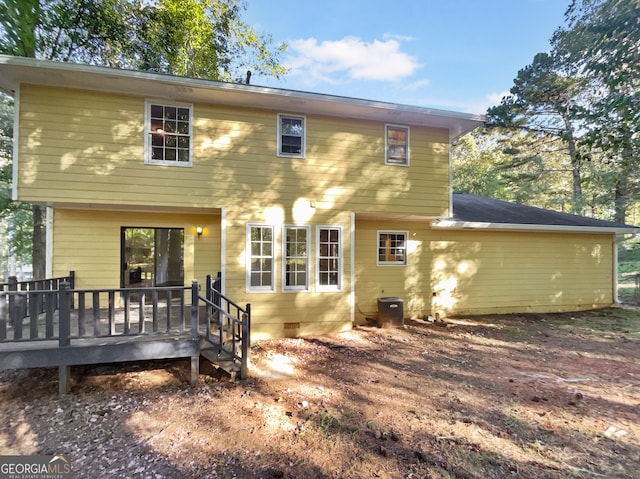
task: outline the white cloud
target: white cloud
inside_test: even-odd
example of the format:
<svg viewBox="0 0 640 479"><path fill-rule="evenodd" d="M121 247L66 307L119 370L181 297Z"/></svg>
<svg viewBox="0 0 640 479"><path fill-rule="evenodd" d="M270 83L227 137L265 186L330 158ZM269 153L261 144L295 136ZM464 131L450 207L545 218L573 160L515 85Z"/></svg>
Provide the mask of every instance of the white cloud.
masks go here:
<svg viewBox="0 0 640 479"><path fill-rule="evenodd" d="M289 43L289 51L292 52L286 62L291 75L299 76L306 75L309 83L320 81L336 83L345 75L351 80L385 81L394 82L407 78L414 74L421 66L415 57L401 51L400 42L396 39L387 37L384 41L376 40L368 43L357 37L350 36L336 41L319 41L313 38L295 40Z"/></svg>

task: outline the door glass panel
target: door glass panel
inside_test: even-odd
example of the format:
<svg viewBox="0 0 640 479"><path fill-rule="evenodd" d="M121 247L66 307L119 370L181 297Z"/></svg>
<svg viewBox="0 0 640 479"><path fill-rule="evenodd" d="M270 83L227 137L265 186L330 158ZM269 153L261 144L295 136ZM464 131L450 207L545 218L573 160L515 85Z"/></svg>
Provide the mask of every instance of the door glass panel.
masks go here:
<svg viewBox="0 0 640 479"><path fill-rule="evenodd" d="M122 246L121 287L181 286L184 284L184 230L179 228L122 228Z"/></svg>

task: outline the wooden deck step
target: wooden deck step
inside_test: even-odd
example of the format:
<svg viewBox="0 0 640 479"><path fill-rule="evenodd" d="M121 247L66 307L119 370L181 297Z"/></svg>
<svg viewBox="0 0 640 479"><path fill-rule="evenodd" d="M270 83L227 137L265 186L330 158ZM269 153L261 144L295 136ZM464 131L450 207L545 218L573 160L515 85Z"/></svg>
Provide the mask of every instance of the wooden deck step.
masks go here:
<svg viewBox="0 0 640 479"><path fill-rule="evenodd" d="M226 372L230 377L232 381L235 381L236 377L239 377L240 370L240 366L237 361L230 359L228 354L220 353L218 348L214 345L209 344L205 346L206 342L202 342L205 343L201 346L200 355L206 359L216 367Z"/></svg>

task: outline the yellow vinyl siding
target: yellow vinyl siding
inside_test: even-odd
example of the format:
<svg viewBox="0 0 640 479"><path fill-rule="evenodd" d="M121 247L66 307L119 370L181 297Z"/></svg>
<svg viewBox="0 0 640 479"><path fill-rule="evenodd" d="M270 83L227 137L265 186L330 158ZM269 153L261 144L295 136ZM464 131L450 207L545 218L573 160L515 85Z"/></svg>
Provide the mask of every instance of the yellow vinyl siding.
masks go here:
<svg viewBox="0 0 640 479"><path fill-rule="evenodd" d="M613 301L613 235L605 234L600 235L549 233L474 232L433 232L430 247L433 263L432 289L437 294L433 299L433 311L442 314L473 314L488 313L565 311L586 309L610 305Z"/></svg>
<svg viewBox="0 0 640 479"><path fill-rule="evenodd" d="M73 269L76 273L76 287L85 289L96 288L120 288L121 244L121 226L131 227L184 228L184 275L185 285L189 285L195 279L203 283L207 274L214 274L220 270L220 217L215 215L187 215L57 209L54 211L53 230L53 254L54 276L61 276ZM200 239L196 237L195 229L198 224L204 226L204 234Z"/></svg>
<svg viewBox="0 0 640 479"><path fill-rule="evenodd" d="M431 307L430 295L431 289L431 256L429 250L429 232L426 224L382 221L367 221L357 220L356 225L355 277L356 322L362 323L367 318L375 318L377 314L377 297L400 297L403 301L404 317L421 317L429 314ZM407 232L407 265L377 265L377 231L392 231Z"/></svg>
<svg viewBox="0 0 640 479"><path fill-rule="evenodd" d="M356 322L377 316L377 297L396 296L403 300L405 317L440 316L467 314L566 311L586 309L611 305L613 301L613 234L583 234L462 231L437 231L428 229L426 224L400 222L356 221ZM380 266L376 264L378 230L408 231L407 266Z"/></svg>
<svg viewBox="0 0 640 479"><path fill-rule="evenodd" d="M298 217L288 208L264 206L264 208L232 209L227 210L227 235L226 294L241 306L250 302L252 309L252 337L256 340L269 337L296 336L342 331L351 328L349 295L351 287L350 280L350 212L334 212L328 216L316 209L308 208L305 216L298 210ZM248 293L246 289L246 223L273 225L275 258L274 263L274 292ZM310 292L282 292L282 224L310 225ZM342 289L337 292L317 292L316 275L317 258L316 251L316 229L317 225L342 227Z"/></svg>
<svg viewBox="0 0 640 479"><path fill-rule="evenodd" d="M23 85L21 91L18 195L21 200L36 202L117 205L157 205L160 196L165 207L216 207L250 203L262 206L267 201L292 205L300 196L315 200L319 209L396 212L439 216L447 212L448 204L448 131L411 127L411 167L397 167L384 164L384 123L307 116L306 129L307 156L303 159L276 157L277 112L199 104L194 105L193 136L193 167L185 168L144 164L144 98L85 91Z"/></svg>

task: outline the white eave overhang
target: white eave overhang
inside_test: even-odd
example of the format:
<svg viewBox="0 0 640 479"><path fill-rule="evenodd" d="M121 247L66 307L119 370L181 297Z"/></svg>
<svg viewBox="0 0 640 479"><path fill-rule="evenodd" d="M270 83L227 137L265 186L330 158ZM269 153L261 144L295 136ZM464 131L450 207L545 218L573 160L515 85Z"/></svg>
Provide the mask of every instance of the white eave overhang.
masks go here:
<svg viewBox="0 0 640 479"><path fill-rule="evenodd" d="M591 226L550 225L495 223L459 221L445 219L432 222L431 227L435 229L452 230L480 230L526 232L577 233L600 234L631 235L640 233L640 228L595 227Z"/></svg>
<svg viewBox="0 0 640 479"><path fill-rule="evenodd" d="M484 116L437 109L283 89L242 84L181 77L140 71L116 69L91 65L58 62L29 58L0 55L0 90L12 96L21 84L31 84L99 91L146 97L167 99L184 102L220 104L239 107L264 109L284 112L347 118L448 129L452 140L472 131L484 122Z"/></svg>

